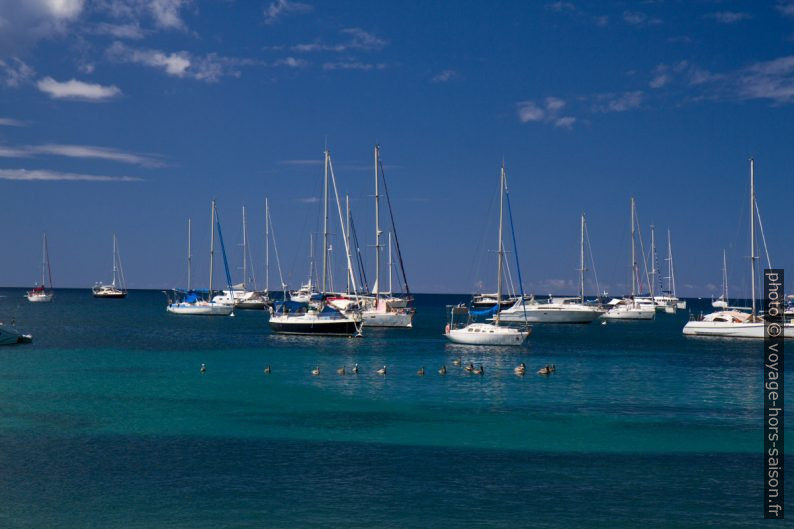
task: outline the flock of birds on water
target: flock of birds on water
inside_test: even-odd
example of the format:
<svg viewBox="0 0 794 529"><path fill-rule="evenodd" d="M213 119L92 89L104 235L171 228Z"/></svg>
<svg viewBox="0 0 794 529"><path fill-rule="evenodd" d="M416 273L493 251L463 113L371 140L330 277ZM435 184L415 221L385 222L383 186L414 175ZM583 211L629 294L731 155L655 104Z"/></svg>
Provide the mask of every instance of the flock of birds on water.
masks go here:
<svg viewBox="0 0 794 529"><path fill-rule="evenodd" d="M462 368L466 372L473 375L485 376L485 369L481 363L477 368L471 361ZM546 376L553 374L556 370L556 364L547 364L538 370L536 374ZM519 376L524 376L527 369L525 363L522 362L512 370ZM386 376L387 372L387 366L385 365L375 372L381 376ZM447 373L446 365L442 365L438 370L439 376L445 376ZM320 376L321 373L318 365L310 371L312 376ZM337 375L344 376L346 373L346 367L342 366L336 370ZM460 367L462 363L461 358L456 358L451 362L455 367ZM356 362L351 370L351 374L356 375L359 373L359 366ZM268 375L272 373L271 365L264 367L264 374ZM425 368L422 367L417 372L417 376L425 376ZM202 363L200 369L202 375L207 372L206 364Z"/></svg>

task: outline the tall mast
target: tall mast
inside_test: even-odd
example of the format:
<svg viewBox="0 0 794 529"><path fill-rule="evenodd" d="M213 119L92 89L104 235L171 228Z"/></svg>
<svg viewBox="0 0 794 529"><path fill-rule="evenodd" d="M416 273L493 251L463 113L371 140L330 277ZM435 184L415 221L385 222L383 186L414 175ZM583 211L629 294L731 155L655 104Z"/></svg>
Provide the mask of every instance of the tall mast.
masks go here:
<svg viewBox="0 0 794 529"><path fill-rule="evenodd" d="M41 274L41 284L43 288L45 285L45 281L46 255L46 232L44 232L42 240L42 251Z"/></svg>
<svg viewBox="0 0 794 529"><path fill-rule="evenodd" d="M393 291L392 284L392 271L393 267L392 256L392 246L391 239L392 235L391 230L388 234L388 251L389 283L389 295L392 295Z"/></svg>
<svg viewBox="0 0 794 529"><path fill-rule="evenodd" d="M321 282L322 286L322 293L325 294L326 290L328 247L328 174L329 152L326 147L325 153L324 174L323 219L323 263L322 278Z"/></svg>
<svg viewBox="0 0 794 529"><path fill-rule="evenodd" d="M651 258L652 262L651 279L649 290L650 297L653 298L655 293L655 284L657 271L656 270L656 257L655 234L655 227L652 223L650 227L651 233Z"/></svg>
<svg viewBox="0 0 794 529"><path fill-rule="evenodd" d="M351 217L349 201L349 194L345 194L346 204L346 232L345 236L348 247L350 243L350 217ZM351 275L347 274L347 289L346 291L349 295L351 286L350 281L350 276Z"/></svg>
<svg viewBox="0 0 794 529"><path fill-rule="evenodd" d="M269 227L270 220L269 205L268 199L266 196L265 201L265 209L266 223L265 228L266 234L265 257L265 292L269 293Z"/></svg>
<svg viewBox="0 0 794 529"><path fill-rule="evenodd" d="M724 248L723 253L723 297L725 302L728 303L728 289L727 268L727 264L726 251Z"/></svg>
<svg viewBox="0 0 794 529"><path fill-rule="evenodd" d="M191 290L191 263L192 259L191 248L191 220L189 217L188 222L188 241L187 262L188 266L187 285L187 291Z"/></svg>
<svg viewBox="0 0 794 529"><path fill-rule="evenodd" d="M211 237L210 256L209 279L209 297L208 301L212 301L213 282L214 250L214 241L215 207L215 200L213 199L211 207Z"/></svg>
<svg viewBox="0 0 794 529"><path fill-rule="evenodd" d="M580 249L580 266L579 273L580 271L579 284L579 296L583 304L584 302L584 282L585 262L584 247L585 225L585 216L582 212L581 217Z"/></svg>
<svg viewBox="0 0 794 529"><path fill-rule="evenodd" d="M751 257L751 296L753 321L755 321L756 313L756 299L755 284L756 280L755 275L755 262L757 258L755 254L755 203L754 168L754 159L750 157L750 235Z"/></svg>
<svg viewBox="0 0 794 529"><path fill-rule="evenodd" d="M247 241L246 222L246 218L245 207L243 204L242 209L243 237L243 290L248 290L247 279L248 279L247 272Z"/></svg>
<svg viewBox="0 0 794 529"><path fill-rule="evenodd" d="M635 246L635 223L634 219L635 209L635 200L632 196L630 201L631 209L631 255L632 287L631 294L633 299L636 294L636 269Z"/></svg>
<svg viewBox="0 0 794 529"><path fill-rule="evenodd" d="M379 184L378 180L379 172L378 168L379 158L379 145L376 144L374 149L375 177L375 193L374 197L375 203L375 288L375 298L377 302L381 288L379 279L380 271L380 240L379 211Z"/></svg>
<svg viewBox="0 0 794 529"><path fill-rule="evenodd" d="M497 306L500 308L502 297L502 279L503 257L503 243L502 239L503 231L503 204L505 181L505 173L504 162L503 160L500 176L500 212L499 221L498 244L498 258L497 291ZM497 310L495 317L495 323L499 325L499 310Z"/></svg>
<svg viewBox="0 0 794 529"><path fill-rule="evenodd" d="M671 239L671 233L669 227L667 232L668 238L668 255L669 261L670 279L670 283L669 287L670 293L673 297L677 297L675 283L675 277L673 256L672 252Z"/></svg>
<svg viewBox="0 0 794 529"><path fill-rule="evenodd" d="M117 252L116 239L116 235L114 232L113 237L113 275L112 286L116 288L117 265L116 258Z"/></svg>

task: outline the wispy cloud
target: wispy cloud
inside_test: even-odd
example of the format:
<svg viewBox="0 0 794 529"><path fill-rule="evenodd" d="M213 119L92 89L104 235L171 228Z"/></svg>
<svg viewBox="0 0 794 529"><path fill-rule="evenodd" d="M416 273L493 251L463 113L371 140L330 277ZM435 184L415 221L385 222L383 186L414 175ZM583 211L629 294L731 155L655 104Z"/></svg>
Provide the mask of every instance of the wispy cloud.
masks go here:
<svg viewBox="0 0 794 529"><path fill-rule="evenodd" d="M152 22L156 28L167 30L174 30L187 31L187 26L182 17L182 11L195 2L192 0L104 0L92 3L92 9L122 23L122 26L129 26L121 31L132 31L134 27L140 26L144 20ZM134 38L120 35L116 35L117 38Z"/></svg>
<svg viewBox="0 0 794 529"><path fill-rule="evenodd" d="M786 16L794 16L794 0L778 0L776 7L779 12Z"/></svg>
<svg viewBox="0 0 794 529"><path fill-rule="evenodd" d="M460 74L456 71L451 69L441 71L432 77L431 82L436 83L444 83L458 78Z"/></svg>
<svg viewBox="0 0 794 529"><path fill-rule="evenodd" d="M285 66L291 68L302 68L308 66L309 62L305 60L292 57L284 57L286 58L279 59L273 62L273 66Z"/></svg>
<svg viewBox="0 0 794 529"><path fill-rule="evenodd" d="M296 202L307 204L312 204L321 202L319 197L302 197L296 199Z"/></svg>
<svg viewBox="0 0 794 529"><path fill-rule="evenodd" d="M145 33L137 21L123 24L115 24L104 22L97 24L93 30L93 33L100 35L105 35L120 39L128 39L133 40L142 39Z"/></svg>
<svg viewBox="0 0 794 529"><path fill-rule="evenodd" d="M100 84L88 83L74 79L62 82L57 81L48 76L38 81L37 86L39 90L47 94L54 99L67 99L87 101L105 101L121 95L121 90L114 85L104 86Z"/></svg>
<svg viewBox="0 0 794 529"><path fill-rule="evenodd" d="M44 144L13 147L0 145L0 157L24 158L41 155L50 155L84 159L97 159L118 162L152 168L165 166L164 161L158 157L127 152L112 148L84 145L54 144Z"/></svg>
<svg viewBox="0 0 794 529"><path fill-rule="evenodd" d="M34 69L17 57L12 57L5 60L0 59L0 80L2 84L8 87L15 88L27 83L34 76ZM2 27L1 22L0 27Z"/></svg>
<svg viewBox="0 0 794 529"><path fill-rule="evenodd" d="M264 24L271 25L275 23L285 16L308 13L313 11L313 7L308 4L300 2L292 2L288 0L278 0L271 3L264 11Z"/></svg>
<svg viewBox="0 0 794 529"><path fill-rule="evenodd" d="M644 91L627 91L618 93L605 93L594 96L595 101L592 107L592 111L600 113L623 112L641 107L644 95Z"/></svg>
<svg viewBox="0 0 794 529"><path fill-rule="evenodd" d="M557 1L548 4L547 3L545 7L550 10L557 12L572 11L576 10L576 6L573 3L565 1Z"/></svg>
<svg viewBox="0 0 794 529"><path fill-rule="evenodd" d="M337 70L356 70L367 71L375 69L380 70L387 68L385 63L366 63L358 61L338 61L336 62L324 62L321 69L328 71Z"/></svg>
<svg viewBox="0 0 794 529"><path fill-rule="evenodd" d="M576 121L575 117L567 115L561 115L567 103L562 99L555 97L547 97L542 101L523 101L516 104L518 118L521 123L538 122L549 123L558 128L564 128L568 129L572 128Z"/></svg>
<svg viewBox="0 0 794 529"><path fill-rule="evenodd" d="M190 78L207 82L216 82L225 76L240 77L240 66L258 64L255 60L226 57L213 53L202 56L196 56L187 51L181 51L168 53L160 50L133 48L117 41L108 48L106 55L114 61L139 64L160 69L169 75L182 78Z"/></svg>
<svg viewBox="0 0 794 529"><path fill-rule="evenodd" d="M166 29L186 29L186 25L182 19L180 11L185 6L192 2L189 0L149 0L148 5L149 11L157 26Z"/></svg>
<svg viewBox="0 0 794 529"><path fill-rule="evenodd" d="M709 13L703 16L707 19L712 19L721 24L731 24L752 18L752 16L748 13L728 11L721 11L719 12Z"/></svg>
<svg viewBox="0 0 794 529"><path fill-rule="evenodd" d="M635 26L654 25L663 23L661 19L656 17L650 16L645 13L637 11L623 11L623 19L627 24Z"/></svg>
<svg viewBox="0 0 794 529"><path fill-rule="evenodd" d="M72 173L36 169L32 170L22 169L0 169L0 180L33 181L70 181L107 182L127 182L142 181L143 179L138 177L122 176L112 176Z"/></svg>
<svg viewBox="0 0 794 529"><path fill-rule="evenodd" d="M10 118L0 118L0 126L4 126L21 127L27 126L29 124L27 122Z"/></svg>
<svg viewBox="0 0 794 529"><path fill-rule="evenodd" d="M84 9L86 2L82 0L1 0L0 5L0 19L2 27L0 31L0 51L4 56L13 55L31 49L39 40L59 37L67 34L71 28L71 24L79 18Z"/></svg>
<svg viewBox="0 0 794 529"><path fill-rule="evenodd" d="M652 73L652 77L649 83L649 87L656 89L661 88L671 83L674 79L674 78L690 68L688 61L679 61L678 63L672 64L660 64L655 67Z"/></svg>
<svg viewBox="0 0 794 529"><path fill-rule="evenodd" d="M318 41L311 43L299 44L292 46L292 50L300 52L317 52L321 51L334 52L345 52L354 50L361 51L371 51L380 50L388 44L387 40L379 37L360 28L345 28L339 32L346 36L348 40L335 44L329 44Z"/></svg>

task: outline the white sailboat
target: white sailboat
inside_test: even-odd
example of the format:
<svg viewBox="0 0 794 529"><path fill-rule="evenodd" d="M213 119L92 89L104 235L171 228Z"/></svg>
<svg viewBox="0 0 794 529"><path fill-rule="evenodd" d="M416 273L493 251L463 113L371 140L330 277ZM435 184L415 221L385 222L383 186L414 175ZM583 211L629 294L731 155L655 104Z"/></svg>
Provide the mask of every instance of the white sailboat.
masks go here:
<svg viewBox="0 0 794 529"><path fill-rule="evenodd" d="M96 283L92 289L93 296L97 298L112 299L118 299L125 298L127 294L126 286L116 235L114 232L113 237L113 278L111 284Z"/></svg>
<svg viewBox="0 0 794 529"><path fill-rule="evenodd" d="M203 291L192 290L190 283L191 268L190 219L188 223L188 288L184 291L174 290L174 300L170 299L166 310L171 313L185 315L229 316L233 316L234 305L229 305L213 302L213 293L214 258L215 238L215 229L217 224L224 262L226 264L226 257L219 223L216 223L217 207L214 199L211 206L211 234L209 280L209 288L206 292L206 299L202 298ZM228 273L228 267L226 267L227 277L227 283L231 283ZM231 285L228 290L232 290Z"/></svg>
<svg viewBox="0 0 794 529"><path fill-rule="evenodd" d="M346 233L329 151L325 150L324 157L323 237L322 298L319 302L297 303L294 298L274 304L270 309L269 327L274 333L287 334L354 336L361 336L362 320L358 306L357 291L353 271L349 243ZM354 299L343 308L336 307L327 301L329 271L330 272L328 235L329 237L328 214L329 172L332 181L346 253L347 273L353 287Z"/></svg>
<svg viewBox="0 0 794 529"><path fill-rule="evenodd" d="M720 297L716 299L716 300L712 298L711 304L713 308L723 309L727 309L729 306L728 287L727 270L727 262L726 251L724 248L723 253L723 268L722 289L722 293Z"/></svg>
<svg viewBox="0 0 794 529"><path fill-rule="evenodd" d="M585 241L586 220L583 212L581 216L580 245L579 292L579 297L559 298L549 297L548 302L539 302L533 297L529 300L518 299L511 307L500 312L499 317L503 322L556 323L565 323L586 324L594 321L606 311L598 305L585 303L584 286L584 274L586 270L584 247Z"/></svg>
<svg viewBox="0 0 794 529"><path fill-rule="evenodd" d="M656 310L653 302L641 302L637 298L638 270L636 256L635 237L635 213L636 209L634 197L631 197L630 203L631 215L631 296L620 299L613 299L609 304L609 310L601 316L605 320L650 320L654 319Z"/></svg>
<svg viewBox="0 0 794 529"><path fill-rule="evenodd" d="M495 316L492 323L471 323L471 315L465 307L452 307L450 314L450 320L445 329L445 336L453 342L462 344L477 345L491 345L518 346L524 344L531 332L531 328L526 322L523 329L508 326L500 325L500 314L498 305L494 305ZM507 186L505 169L503 162L500 174L500 206L498 240L497 289L496 299L501 301L504 253L503 238L503 205ZM465 314L468 319L466 324L462 326L456 326L455 315Z"/></svg>
<svg viewBox="0 0 794 529"><path fill-rule="evenodd" d="M302 284L300 288L289 292L289 299L297 303L309 303L313 301L319 301L322 297L314 281L315 270L314 243L313 234L310 233L309 258L309 270L307 282Z"/></svg>
<svg viewBox="0 0 794 529"><path fill-rule="evenodd" d="M765 323L763 317L758 315L756 304L756 262L759 258L756 254L756 244L755 227L757 204L755 190L754 161L751 157L750 162L750 238L751 254L750 258L751 278L751 312L747 313L734 309L727 308L721 311L714 312L701 317L690 320L683 328L683 334L690 336L709 336L739 338L750 338L763 339L765 335ZM794 338L794 324L787 322L782 325L784 338Z"/></svg>
<svg viewBox="0 0 794 529"><path fill-rule="evenodd" d="M51 302L54 295L52 284L52 278L48 252L47 237L44 232L42 242L41 283L34 286L34 288L25 294L29 302ZM45 286L45 271L49 280L49 291Z"/></svg>
<svg viewBox="0 0 794 529"><path fill-rule="evenodd" d="M682 300L677 297L675 283L675 273L672 250L671 239L671 233L669 229L667 230L668 250L668 255L665 260L668 262L668 274L665 278L668 283L667 289L662 291L661 295L653 296L652 298L656 306L657 310L663 310L667 313L674 313L678 310L682 310L686 309L686 300Z"/></svg>

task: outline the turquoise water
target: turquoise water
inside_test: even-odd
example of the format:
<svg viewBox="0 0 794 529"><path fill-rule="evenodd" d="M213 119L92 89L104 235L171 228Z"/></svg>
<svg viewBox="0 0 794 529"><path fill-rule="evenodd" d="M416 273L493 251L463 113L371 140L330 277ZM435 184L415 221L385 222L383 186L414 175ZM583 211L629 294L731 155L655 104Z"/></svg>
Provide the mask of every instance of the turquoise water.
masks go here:
<svg viewBox="0 0 794 529"><path fill-rule="evenodd" d="M443 339L444 305L464 300L461 296L419 295L413 330L372 330L362 339L270 336L263 312L238 311L235 318L201 318L165 314L165 298L161 292L135 291L125 300L94 300L88 291L58 291L52 304L28 305L19 289L0 289L0 315L35 335L32 345L0 348L0 527L498 527L746 527L762 525L761 347L757 342L683 338L681 331L688 314L659 315L656 321L582 326L536 326L525 349L453 346ZM457 357L485 366L485 376L470 376L451 363ZM541 378L534 372L548 362L558 365L555 375ZM529 368L525 378L512 373L522 360ZM349 374L354 362L360 365L359 375ZM449 370L444 378L436 373L442 364ZM386 364L385 378L374 372Z"/></svg>

